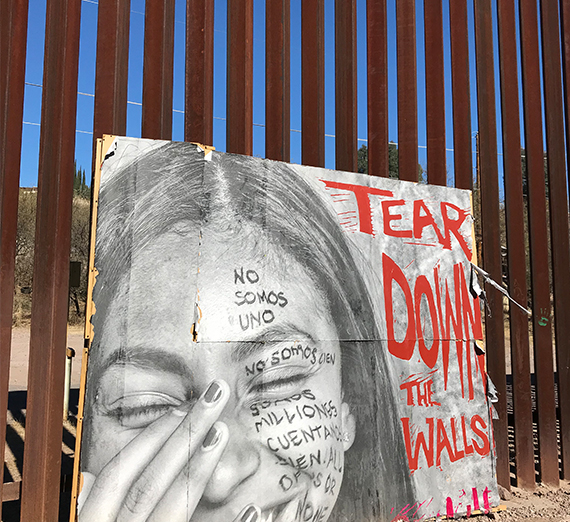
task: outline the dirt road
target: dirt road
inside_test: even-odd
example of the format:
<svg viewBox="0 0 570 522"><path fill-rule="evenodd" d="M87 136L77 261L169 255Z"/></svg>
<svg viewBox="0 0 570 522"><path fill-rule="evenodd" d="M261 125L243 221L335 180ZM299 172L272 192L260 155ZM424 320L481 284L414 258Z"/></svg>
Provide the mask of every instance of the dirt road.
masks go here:
<svg viewBox="0 0 570 522"><path fill-rule="evenodd" d="M27 389L28 366L29 356L30 332L29 327L23 327L21 328L14 328L12 332L11 356L9 391L17 391ZM68 339L67 346L75 350L76 355L72 363L72 375L71 388L78 388L80 383L81 363L81 358L83 351L83 327L70 327L68 334ZM64 352L61 357L66 357Z"/></svg>

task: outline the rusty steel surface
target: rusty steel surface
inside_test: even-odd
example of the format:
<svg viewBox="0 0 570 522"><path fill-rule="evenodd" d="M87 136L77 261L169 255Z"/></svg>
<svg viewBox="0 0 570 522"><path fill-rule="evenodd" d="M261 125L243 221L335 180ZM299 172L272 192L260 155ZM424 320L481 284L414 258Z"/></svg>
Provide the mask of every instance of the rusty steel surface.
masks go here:
<svg viewBox="0 0 570 522"><path fill-rule="evenodd" d="M388 109L387 60L387 17L386 0L379 0L374 2L370 1L366 4L367 14L367 69L368 139L368 174L377 176L388 177L389 173L388 138Z"/></svg>
<svg viewBox="0 0 570 522"><path fill-rule="evenodd" d="M522 67L526 156L528 179L529 234L531 270L533 325L533 340L537 378L539 407L537 412L539 427L539 454L542 472L544 460L552 469L557 448L552 443L552 436L556 437L552 356L551 314L548 247L548 239L542 122L542 105L538 21L536 0L521 0L520 5L521 35L522 33L521 58Z"/></svg>
<svg viewBox="0 0 570 522"><path fill-rule="evenodd" d="M560 61L559 15L557 2L543 2L540 5L542 37L544 92L546 123L546 140L547 144L552 268L555 320L555 339L557 358L561 443L563 471L565 477L570 477L570 253L568 215L568 205L563 110L562 79ZM544 465L543 480L550 484L557 485L559 480L558 458L553 462L555 456L554 449ZM553 443L556 449L556 438Z"/></svg>
<svg viewBox="0 0 570 522"><path fill-rule="evenodd" d="M418 133L417 110L417 78L415 0L399 0L396 5L397 21L397 49L398 115L398 137L399 179L409 181L418 181Z"/></svg>
<svg viewBox="0 0 570 522"><path fill-rule="evenodd" d="M467 12L467 0L453 0L449 5L451 54L452 94L453 121L454 159L455 187L471 190L473 182L472 138L471 133L471 112L469 66L469 50Z"/></svg>
<svg viewBox="0 0 570 522"><path fill-rule="evenodd" d="M495 109L493 29L491 0L474 0L477 79L477 87L479 130L479 178L481 194L481 216L483 235L483 266L493 279L500 282L502 278L502 269L499 230L499 203L496 118ZM506 397L505 348L504 342L503 303L502 294L491 289L487 293L491 316L487 315L485 319L485 329L486 343L489 348L487 352L488 372L498 391L500 397ZM493 422L497 457L497 481L505 488L510 489L507 419L506 400L495 403L499 418Z"/></svg>
<svg viewBox="0 0 570 522"><path fill-rule="evenodd" d="M14 276L16 245L22 130L28 10L28 0L4 0L0 13L4 18L0 19L2 43L0 49L4 55L0 64L0 74L3 78L2 90L0 94L0 453L4 458L7 418L11 345L12 312L14 291ZM4 499L3 487L4 479L4 464L0 472L0 499Z"/></svg>
<svg viewBox="0 0 570 522"><path fill-rule="evenodd" d="M10 29L11 21L12 0L0 2L0 143L3 143L3 135L6 111L6 106L5 102L7 93L6 90L8 74L8 63L11 28ZM0 154L0 166L1 166L4 154Z"/></svg>
<svg viewBox="0 0 570 522"><path fill-rule="evenodd" d="M81 0L48 0L47 4L39 168L33 281L34 285L30 339L25 451L24 455L21 514L21 521L54 521L58 518L62 430L63 387L65 368L71 215L73 186Z"/></svg>
<svg viewBox="0 0 570 522"><path fill-rule="evenodd" d="M570 479L570 383L570 347L567 336L562 345L558 343L557 356L557 364L559 381L564 379L563 385L559 387L559 392L561 427L561 449L563 478ZM570 4L569 0L562 0L561 5L563 43L564 50L563 55L564 75L566 122L566 139L567 151L570 150L570 137L568 133L570 129L570 35ZM568 182L570 185L570 160L567 155L567 170ZM557 336L557 341L569 333L561 331ZM562 296L566 301L566 307L570 306L568 302L568 296Z"/></svg>
<svg viewBox="0 0 570 522"><path fill-rule="evenodd" d="M565 120L567 132L566 137L566 146L567 150L570 150L570 137L568 134L568 130L570 126L570 0L560 0L561 29L562 41L562 58L563 72L564 94ZM568 172L568 181L570 184L570 169Z"/></svg>
<svg viewBox="0 0 570 522"><path fill-rule="evenodd" d="M288 162L290 158L290 0L274 0L266 3L266 139L265 154L266 158Z"/></svg>
<svg viewBox="0 0 570 522"><path fill-rule="evenodd" d="M324 0L304 0L301 7L302 11L302 44L301 49L302 71L302 164L307 165L325 167L325 108L324 75L325 60L324 49Z"/></svg>
<svg viewBox="0 0 570 522"><path fill-rule="evenodd" d="M197 142L207 145L213 145L213 77L214 33L214 0L187 0L186 21L186 60L185 83L185 141Z"/></svg>
<svg viewBox="0 0 570 522"><path fill-rule="evenodd" d="M174 44L174 27L175 3L170 0L154 0L146 3L145 10L144 59L143 76L142 119L141 137L146 138L170 140L172 135L173 79Z"/></svg>
<svg viewBox="0 0 570 522"><path fill-rule="evenodd" d="M253 0L228 0L227 59L227 129L226 148L228 152L251 155L253 144Z"/></svg>
<svg viewBox="0 0 570 522"><path fill-rule="evenodd" d="M119 135L126 135L127 95L129 40L130 6L130 0L99 0L98 11L97 44L93 131L93 171L94 167L96 140L104 134Z"/></svg>
<svg viewBox="0 0 570 522"><path fill-rule="evenodd" d="M356 45L356 0L335 0L335 7L335 136L335 149L336 159L335 168L344 171L357 171L357 68Z"/></svg>
<svg viewBox="0 0 570 522"><path fill-rule="evenodd" d="M503 154L505 191L505 209L507 240L509 292L513 298L524 306L527 306L526 261L526 252L524 222L526 218L524 210L521 157L521 143L519 111L516 24L514 3L501 1L498 5L498 25L500 64ZM532 490L535 486L534 454L533 437L529 342L529 317L516 306L509 306L510 322L511 357L512 365L517 486Z"/></svg>
<svg viewBox="0 0 570 522"><path fill-rule="evenodd" d="M425 46L425 68L426 100L427 160L427 178L429 183L446 186L447 181L447 169L445 135L445 97L444 74L444 58L442 0L424 0Z"/></svg>
<svg viewBox="0 0 570 522"><path fill-rule="evenodd" d="M562 466L563 476L566 480L570 479L570 401L568 398L570 395L570 391L568 383L570 379L570 348L567 341L565 350L557 352L558 359L557 360L559 379L565 379L565 384L559 390L560 395L565 394L561 408L561 422L564 430L562 438ZM566 132L566 143L567 151L570 151L570 35L570 0L562 0L561 6L563 45L564 87L564 92ZM568 183L570 183L570 160L567 155L567 167Z"/></svg>

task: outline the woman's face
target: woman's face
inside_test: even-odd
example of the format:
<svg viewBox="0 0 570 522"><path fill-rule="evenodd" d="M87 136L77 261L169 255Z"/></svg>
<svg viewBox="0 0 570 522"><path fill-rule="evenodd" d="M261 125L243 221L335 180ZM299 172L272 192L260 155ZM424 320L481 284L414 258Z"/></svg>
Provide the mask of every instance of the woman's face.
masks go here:
<svg viewBox="0 0 570 522"><path fill-rule="evenodd" d="M339 494L344 466L344 452L354 441L354 421L342 394L340 349L336 329L323 296L302 266L277 247L265 248L262 256L247 246L264 239L251 234L224 242L208 239L207 228L202 239L193 238L182 229L159 237L132 259L132 265L110 305L94 349L91 385L97 390L91 412L91 433L86 451L85 471L96 475L136 437L174 409L187 407L197 417L196 401L215 380L225 397L218 419L224 425L226 445L207 476L191 521L231 521L250 503L260 507L263 521L327 520ZM208 432L213 421L194 417L188 434L199 432L201 422ZM193 474L181 472L172 484L192 488Z"/></svg>

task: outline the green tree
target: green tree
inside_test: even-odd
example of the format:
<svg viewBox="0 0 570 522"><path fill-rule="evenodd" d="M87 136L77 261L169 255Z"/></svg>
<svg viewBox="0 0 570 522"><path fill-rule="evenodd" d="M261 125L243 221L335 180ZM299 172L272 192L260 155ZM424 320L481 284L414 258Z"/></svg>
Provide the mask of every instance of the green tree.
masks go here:
<svg viewBox="0 0 570 522"><path fill-rule="evenodd" d="M86 199L90 199L90 188L86 182L86 178L85 169L78 168L76 162L74 164L74 178L73 185L74 195Z"/></svg>

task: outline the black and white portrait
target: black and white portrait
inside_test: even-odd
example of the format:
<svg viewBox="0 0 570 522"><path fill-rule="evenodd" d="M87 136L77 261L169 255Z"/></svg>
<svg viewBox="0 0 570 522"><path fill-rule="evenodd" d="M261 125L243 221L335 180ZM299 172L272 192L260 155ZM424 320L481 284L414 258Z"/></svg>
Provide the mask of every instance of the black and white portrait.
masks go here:
<svg viewBox="0 0 570 522"><path fill-rule="evenodd" d="M79 521L292 522L387 521L415 514L431 491L417 491L430 480L421 481L409 458L429 469L429 448L413 447L418 432L409 429L414 420L406 395L406 379L414 372L402 372L403 357L388 347L386 329L396 333L411 320L391 310L392 325L383 324L387 306L380 282L375 287L370 276L381 259L355 244L335 208L330 188L319 176L328 171L315 169L310 182L287 164L203 150L193 144L116 138L112 155L103 163L96 232L93 337L89 355L81 455L82 489L79 501ZM418 326L420 344L439 360L435 339L427 342L426 325ZM458 460L451 446L435 449L442 466ZM432 454L440 438L439 425L432 419ZM436 378L431 405L441 404ZM449 218L447 224L458 231L460 223ZM462 426L468 440L473 422ZM367 240L380 241L379 234L367 233ZM488 450L475 456L492 459ZM409 363L426 365L417 356ZM371 233L376 214L371 211Z"/></svg>
<svg viewBox="0 0 570 522"><path fill-rule="evenodd" d="M142 155L101 183L95 264L98 272L93 298L97 310L92 319L95 335L90 354L82 459L85 486L80 499L79 520L259 521L264 522L389 519L391 510L415 501L388 368L367 290L336 218L313 190L286 165L231 155L211 154L209 162L194 144L164 144Z"/></svg>

